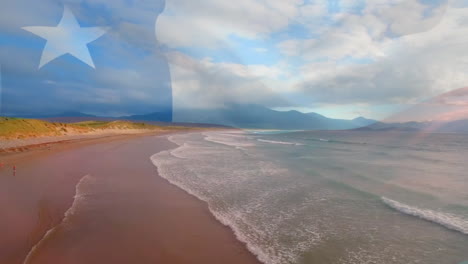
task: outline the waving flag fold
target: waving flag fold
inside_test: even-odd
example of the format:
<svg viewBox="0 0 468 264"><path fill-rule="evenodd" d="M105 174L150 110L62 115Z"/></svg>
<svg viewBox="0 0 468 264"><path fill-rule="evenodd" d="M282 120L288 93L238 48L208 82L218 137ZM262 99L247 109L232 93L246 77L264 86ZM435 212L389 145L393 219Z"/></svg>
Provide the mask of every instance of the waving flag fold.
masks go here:
<svg viewBox="0 0 468 264"><path fill-rule="evenodd" d="M157 18L164 8L164 0L145 1L141 0L114 0L110 1L72 0L59 1L53 0L36 1L32 0L17 0L3 3L0 12L0 54L2 94L2 115L43 115L74 111L111 116L153 114L160 121L172 121L172 90L168 64L161 52L156 38L155 27Z"/></svg>

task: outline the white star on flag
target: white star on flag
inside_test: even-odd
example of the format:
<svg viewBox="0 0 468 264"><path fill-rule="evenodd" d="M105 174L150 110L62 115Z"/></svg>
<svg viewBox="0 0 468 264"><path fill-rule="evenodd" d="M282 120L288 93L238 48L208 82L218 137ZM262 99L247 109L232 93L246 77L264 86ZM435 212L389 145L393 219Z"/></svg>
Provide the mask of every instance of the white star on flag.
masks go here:
<svg viewBox="0 0 468 264"><path fill-rule="evenodd" d="M57 27L33 26L27 27L23 27L23 29L32 33L48 41L42 53L39 69L53 60L63 55L70 54L95 69L95 66L87 45L105 34L108 28L98 27L81 27L72 12L65 6L62 19L61 20Z"/></svg>

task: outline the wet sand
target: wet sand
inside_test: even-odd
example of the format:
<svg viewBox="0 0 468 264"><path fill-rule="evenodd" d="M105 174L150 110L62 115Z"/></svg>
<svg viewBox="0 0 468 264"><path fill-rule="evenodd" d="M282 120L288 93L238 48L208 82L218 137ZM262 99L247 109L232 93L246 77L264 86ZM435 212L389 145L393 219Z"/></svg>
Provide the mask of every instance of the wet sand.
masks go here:
<svg viewBox="0 0 468 264"><path fill-rule="evenodd" d="M220 224L210 213L206 204L189 195L158 176L157 169L150 160L150 156L160 151L176 147L163 136L135 136L61 147L16 155L12 157L3 157L10 166L14 163L17 167L16 177L12 175L11 167L0 169L0 208L2 215L0 222L0 264L35 263L54 264L153 263L259 263L243 244L236 240L230 229Z"/></svg>

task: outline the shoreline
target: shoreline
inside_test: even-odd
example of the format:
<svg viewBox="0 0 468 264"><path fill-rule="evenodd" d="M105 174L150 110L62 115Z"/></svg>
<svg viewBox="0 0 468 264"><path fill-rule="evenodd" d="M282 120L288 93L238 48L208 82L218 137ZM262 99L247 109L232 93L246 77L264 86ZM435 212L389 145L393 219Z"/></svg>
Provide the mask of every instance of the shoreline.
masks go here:
<svg viewBox="0 0 468 264"><path fill-rule="evenodd" d="M31 142L27 144L19 144L15 146L7 148L0 148L0 164L4 165L14 165L15 162L20 162L25 159L30 159L38 156L45 155L59 151L71 150L75 148L98 144L127 140L141 137L154 136L159 136L182 133L188 133L205 130L210 131L214 129L210 128L202 128L202 130L195 130L192 128L182 128L184 129L142 131L130 133L111 133L89 134L62 136L31 138L24 140ZM8 139L0 139L0 142L10 141ZM36 142L48 139L48 141L44 142Z"/></svg>
<svg viewBox="0 0 468 264"><path fill-rule="evenodd" d="M163 178L165 180L170 184L176 187L195 199L205 204L210 214L215 218L217 222L221 224L230 230L230 231L234 236L237 241L241 242L248 251L257 259L257 263L260 264L264 264L268 262L263 262L261 259L261 255L243 238L242 237L235 228L234 226L233 226L221 216L214 211L210 208L208 202L189 190L183 188L176 183L159 175L159 177Z"/></svg>
<svg viewBox="0 0 468 264"><path fill-rule="evenodd" d="M11 189L6 192L7 202L2 203L0 190L0 208L4 211L13 210L7 220L15 223L11 215L20 215L25 218L11 230L5 230L7 235L0 239L0 244L6 245L3 254L0 245L0 256L7 256L0 262L7 264L20 264L35 245L37 253L26 263L71 263L67 259L76 260L80 263L130 263L136 260L140 263L220 263L260 263L244 244L237 239L231 228L222 224L211 213L206 203L187 193L160 176L150 157L156 153L173 148L174 144L166 139L166 134L185 133L189 131L168 131L156 133L105 137L53 144L53 146L43 146L20 153L1 153L0 158L5 163L18 165L18 175L12 179L11 173L4 168L0 172L1 190ZM74 205L75 188L85 175L91 175L98 184L88 183L83 185L84 192L97 191L82 196L86 203ZM54 236L38 244L44 237L46 232L57 227ZM31 198L20 197L27 192L14 192L24 188L29 189ZM74 206L70 219L64 220L64 214ZM109 195L109 197L91 201L93 195ZM77 241L72 252L67 245L71 241ZM122 256L111 260L106 252ZM92 237L91 243L78 243L85 238ZM86 153L101 157L101 161L88 157ZM34 206L37 213L29 213L29 217L20 214L28 213ZM89 228L99 224L99 229L90 232ZM91 251L93 245L103 250L98 252ZM93 209L86 208L88 196ZM99 219L113 219L111 224L103 222ZM124 252L130 247L140 252ZM60 163L57 168L50 167L51 163ZM117 168L110 168L104 165L110 163ZM28 210L15 210L10 205ZM119 239L130 236L129 241ZM18 197L8 197L9 193L14 195ZM43 181L37 175L44 176Z"/></svg>

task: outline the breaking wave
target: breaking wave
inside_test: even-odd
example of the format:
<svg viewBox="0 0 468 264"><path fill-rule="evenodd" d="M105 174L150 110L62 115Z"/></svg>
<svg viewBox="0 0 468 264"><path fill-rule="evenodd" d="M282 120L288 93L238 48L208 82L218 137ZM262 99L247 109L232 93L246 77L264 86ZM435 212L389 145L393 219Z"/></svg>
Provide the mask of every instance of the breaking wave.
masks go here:
<svg viewBox="0 0 468 264"><path fill-rule="evenodd" d="M382 202L391 208L405 214L417 217L421 219L435 223L445 227L451 230L457 231L462 233L468 235L468 219L464 219L458 216L451 214L440 212L435 211L427 209L422 209L404 204L384 197L382 197Z"/></svg>
<svg viewBox="0 0 468 264"><path fill-rule="evenodd" d="M259 142L275 144L290 145L302 146L304 144L299 143L289 142L280 141L266 140L262 139L258 139Z"/></svg>
<svg viewBox="0 0 468 264"><path fill-rule="evenodd" d="M287 171L271 163L248 157L232 148L214 146L206 142L206 133L200 141L182 136L172 138L172 142L177 142L179 147L172 150L164 151L152 155L150 159L157 168L159 176L193 196L206 203L212 215L220 222L231 229L238 240L245 244L248 250L252 253L263 263L273 264L298 263L303 253L321 240L320 231L306 223L297 223L287 228L289 221L293 222L300 211L307 207L309 201L304 201L281 211L276 210L277 206L276 202L283 201L277 197L287 195L294 184L288 185ZM229 142L228 146L240 146L235 144L235 140L245 142L244 137L238 137L231 141L229 135L217 134L212 133L211 137ZM265 188L262 179L267 181L284 180L278 184ZM222 166L213 166L208 164L221 164L227 156L230 161ZM281 239L289 239L290 243L283 243ZM221 175L232 175L227 177Z"/></svg>
<svg viewBox="0 0 468 264"><path fill-rule="evenodd" d="M249 137L242 135L237 134L219 133L204 133L202 134L206 137L204 139L207 141L215 143L233 147L239 148L248 147L252 147L256 145L249 141Z"/></svg>
<svg viewBox="0 0 468 264"><path fill-rule="evenodd" d="M31 248L22 264L26 264L30 263L33 258L38 252L40 246L51 238L59 226L68 221L69 218L75 214L76 208L85 195L82 190L83 185L94 180L90 175L86 175L79 181L75 188L75 193L74 200L71 207L66 211L62 220L59 224L47 231L41 240L35 245Z"/></svg>

